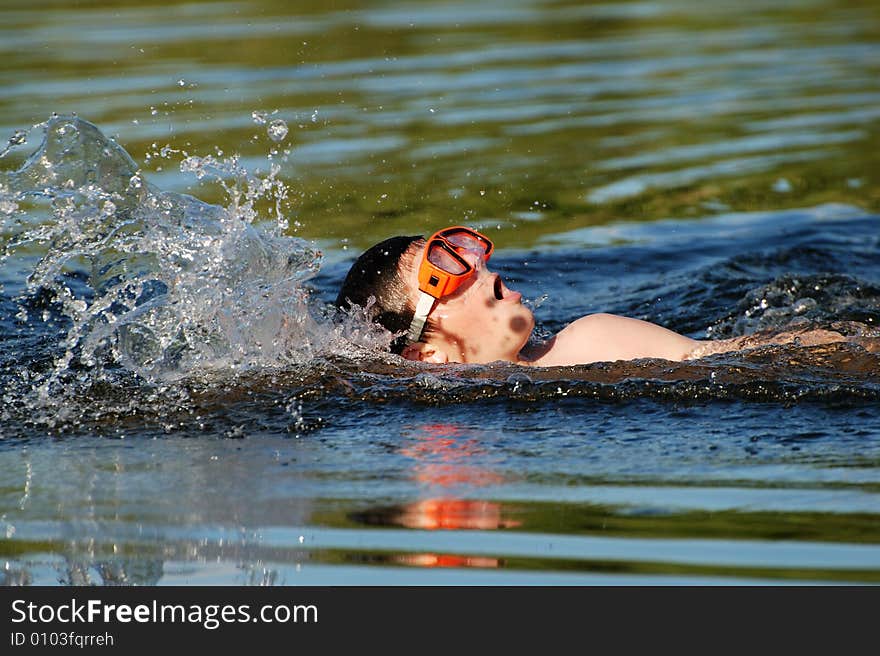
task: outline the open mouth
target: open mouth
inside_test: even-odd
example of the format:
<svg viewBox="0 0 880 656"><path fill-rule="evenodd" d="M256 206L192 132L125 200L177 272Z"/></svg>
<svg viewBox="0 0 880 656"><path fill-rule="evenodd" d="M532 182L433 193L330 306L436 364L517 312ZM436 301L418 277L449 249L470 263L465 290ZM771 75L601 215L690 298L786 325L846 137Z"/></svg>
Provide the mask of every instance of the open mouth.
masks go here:
<svg viewBox="0 0 880 656"><path fill-rule="evenodd" d="M496 276L494 283L494 295L497 300L503 300L504 296L503 287L500 276Z"/></svg>

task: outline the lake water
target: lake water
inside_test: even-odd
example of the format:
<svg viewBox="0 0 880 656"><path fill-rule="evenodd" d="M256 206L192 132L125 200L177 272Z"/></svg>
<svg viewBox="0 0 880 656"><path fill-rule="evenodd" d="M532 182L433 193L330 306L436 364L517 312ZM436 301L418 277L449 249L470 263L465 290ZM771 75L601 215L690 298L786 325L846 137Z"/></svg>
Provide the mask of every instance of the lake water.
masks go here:
<svg viewBox="0 0 880 656"><path fill-rule="evenodd" d="M880 356L852 343L813 348L767 347L685 363L642 361L559 368L413 365L383 351L388 338L352 318L337 324L326 310L354 257L379 239L462 223L480 228L495 240L494 266L534 309L540 337L591 311L645 318L696 338L724 338L804 322L875 335L880 317L880 6L871 2L816 0L768 3L510 1L150 2L7 0L0 9L0 523L0 583L13 584L268 584L272 585L877 583L880 579Z"/></svg>

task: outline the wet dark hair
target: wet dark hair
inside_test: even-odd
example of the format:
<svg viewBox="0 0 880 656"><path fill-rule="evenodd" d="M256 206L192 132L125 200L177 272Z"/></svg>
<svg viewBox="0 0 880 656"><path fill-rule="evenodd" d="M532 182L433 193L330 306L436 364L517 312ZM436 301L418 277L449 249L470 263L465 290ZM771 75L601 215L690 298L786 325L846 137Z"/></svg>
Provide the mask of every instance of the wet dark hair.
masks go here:
<svg viewBox="0 0 880 656"><path fill-rule="evenodd" d="M380 242L361 254L351 267L343 283L335 302L338 309L347 310L354 304L366 308L373 297L374 301L370 307L371 319L393 333L407 332L415 310L407 288L406 271L401 270L400 261L402 256L423 238L419 236L396 236ZM392 352L400 354L406 344L406 335L401 335L391 345Z"/></svg>

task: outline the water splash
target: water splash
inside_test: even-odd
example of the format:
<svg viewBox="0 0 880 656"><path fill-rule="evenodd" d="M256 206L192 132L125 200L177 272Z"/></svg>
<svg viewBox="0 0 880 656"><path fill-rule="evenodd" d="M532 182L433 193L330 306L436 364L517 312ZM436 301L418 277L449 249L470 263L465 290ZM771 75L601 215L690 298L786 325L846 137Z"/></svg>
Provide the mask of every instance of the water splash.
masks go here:
<svg viewBox="0 0 880 656"><path fill-rule="evenodd" d="M766 284L758 286L750 291L739 301L731 314L719 320L707 329L707 335L712 338L722 338L809 324L829 324L836 321L865 322L870 325L880 313L880 287L844 274L812 274L796 275L788 274L780 276Z"/></svg>
<svg viewBox="0 0 880 656"><path fill-rule="evenodd" d="M115 382L120 371L147 382L170 382L199 372L239 372L255 367L296 365L311 360L339 331L323 322L303 285L320 268L321 254L302 240L286 235L281 209L288 188L278 179L278 165L261 177L252 175L233 158L185 156L180 168L201 179L207 176L222 183L230 201L226 207L211 205L187 195L162 191L150 184L125 150L88 122L73 116L58 116L37 127L45 132L40 146L17 171L0 173L0 219L6 242L0 254L7 291L15 292L17 331L22 335L43 320L64 331L47 371L27 375L34 400L45 408L68 396L71 376L88 383ZM274 198L277 221L259 223L255 202ZM7 149L25 142L27 136L17 133ZM22 269L30 271L19 280L13 273Z"/></svg>

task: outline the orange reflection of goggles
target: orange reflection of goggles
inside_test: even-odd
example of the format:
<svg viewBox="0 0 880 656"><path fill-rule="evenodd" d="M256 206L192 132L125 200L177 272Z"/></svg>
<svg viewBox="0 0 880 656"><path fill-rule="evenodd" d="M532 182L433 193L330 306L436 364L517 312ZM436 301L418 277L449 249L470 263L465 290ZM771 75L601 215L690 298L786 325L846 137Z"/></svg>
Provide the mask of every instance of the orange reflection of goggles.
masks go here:
<svg viewBox="0 0 880 656"><path fill-rule="evenodd" d="M454 226L438 231L428 239L419 270L418 277L420 290L436 299L453 293L477 271L472 262L464 256L471 252L484 261L489 258L493 250L493 242L478 232L462 226Z"/></svg>

